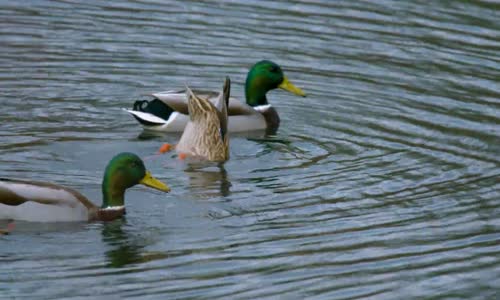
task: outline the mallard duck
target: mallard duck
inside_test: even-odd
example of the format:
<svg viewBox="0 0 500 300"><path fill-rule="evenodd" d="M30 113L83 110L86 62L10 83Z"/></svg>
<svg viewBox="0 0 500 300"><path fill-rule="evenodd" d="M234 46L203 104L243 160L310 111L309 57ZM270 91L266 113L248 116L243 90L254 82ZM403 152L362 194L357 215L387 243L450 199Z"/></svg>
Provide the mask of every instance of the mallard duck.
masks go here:
<svg viewBox="0 0 500 300"><path fill-rule="evenodd" d="M6 219L42 222L83 221L92 221L99 220L106 221L115 219L125 214L124 198L125 190L135 185L140 184L165 192L170 192L169 187L152 176L150 172L146 170L143 162L137 155L130 153L120 153L113 158L106 167L102 183L103 202L101 207L97 206L76 190L51 183L0 178L0 219Z"/></svg>
<svg viewBox="0 0 500 300"><path fill-rule="evenodd" d="M229 159L229 138L227 130L228 122L227 110L230 94L230 78L226 77L222 91L217 99L214 103L197 95L188 87L186 87L188 102L189 120L178 143L175 147L180 156L189 157L200 158L204 160L220 162L225 161Z"/></svg>
<svg viewBox="0 0 500 300"><path fill-rule="evenodd" d="M304 92L290 82L284 74L280 66L271 61L263 60L255 64L248 73L245 86L246 104L235 98L230 98L228 108L228 132L237 132L278 128L280 121L277 111L267 102L266 93L272 89L280 88L300 96L305 96ZM135 101L133 109L126 109L145 129L169 132L179 132L183 130L189 119L186 92L182 91L169 91L152 94L155 99L148 101ZM209 99L212 103L217 99L218 93L194 90L194 92L198 97Z"/></svg>

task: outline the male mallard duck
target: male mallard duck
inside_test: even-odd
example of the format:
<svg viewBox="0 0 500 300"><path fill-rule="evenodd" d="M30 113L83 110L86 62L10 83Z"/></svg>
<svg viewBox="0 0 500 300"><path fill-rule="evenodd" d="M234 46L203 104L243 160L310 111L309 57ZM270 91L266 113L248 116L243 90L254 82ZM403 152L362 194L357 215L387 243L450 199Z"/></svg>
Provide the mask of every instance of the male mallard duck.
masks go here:
<svg viewBox="0 0 500 300"><path fill-rule="evenodd" d="M188 102L189 120L178 143L175 147L179 155L204 159L204 160L221 162L229 159L229 138L227 130L228 122L227 110L230 94L230 78L226 77L222 91L214 104L207 99L194 94L190 88L186 86Z"/></svg>
<svg viewBox="0 0 500 300"><path fill-rule="evenodd" d="M143 162L137 155L130 153L122 153L115 156L108 164L105 171L102 183L103 202L100 208L94 204L81 194L73 189L56 185L51 183L0 178L0 219L8 219L44 222L99 220L106 221L115 219L125 214L124 199L125 190L135 185L140 184L165 192L170 192L169 187L152 176L150 172L146 170Z"/></svg>
<svg viewBox="0 0 500 300"><path fill-rule="evenodd" d="M266 93L272 89L280 88L301 96L306 96L302 90L291 83L283 73L281 67L271 61L263 60L255 64L248 73L245 86L246 105L235 98L230 98L228 108L229 119L228 124L228 132L237 132L259 130L270 128L275 129L279 126L280 120L276 110L267 102ZM169 132L178 132L183 130L189 120L187 100L185 91L168 91L153 94L154 100L150 101L135 101L133 110L125 110L135 117L146 129ZM214 102L219 94L212 92L195 91L196 95Z"/></svg>

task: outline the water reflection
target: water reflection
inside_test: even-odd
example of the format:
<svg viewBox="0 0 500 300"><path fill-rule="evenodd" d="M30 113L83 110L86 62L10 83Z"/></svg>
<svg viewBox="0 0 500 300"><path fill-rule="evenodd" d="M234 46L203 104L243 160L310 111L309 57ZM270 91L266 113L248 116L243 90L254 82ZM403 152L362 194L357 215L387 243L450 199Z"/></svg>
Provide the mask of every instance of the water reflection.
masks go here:
<svg viewBox="0 0 500 300"><path fill-rule="evenodd" d="M193 158L189 158L184 161L179 159L175 150L164 154L153 153L143 158L146 161L161 160L161 165L166 168L176 168L185 174L189 177L189 189L197 192L205 197L209 197L220 196L225 197L230 195L231 184L224 163L216 163L197 160ZM138 136L138 140L158 140L157 146L158 150L162 144L166 142L173 145L178 141L181 135L180 133L169 133L155 132L148 130L143 130ZM246 137L249 139L261 137L266 134L263 130L254 132L233 135L237 138ZM232 140L230 143L234 143Z"/></svg>
<svg viewBox="0 0 500 300"><path fill-rule="evenodd" d="M127 225L127 219L123 218L110 222L103 223L102 236L103 241L110 246L111 250L106 251L105 255L107 259L107 267L114 268L120 268L130 264L143 263L163 258L167 255L157 252L147 252L143 249L151 243L139 234L134 232L131 232L126 229Z"/></svg>
<svg viewBox="0 0 500 300"><path fill-rule="evenodd" d="M184 173L189 177L189 184L191 189L195 191L202 192L204 196L208 197L221 196L225 197L230 195L231 182L228 177L228 174L224 166L224 163L217 163L196 162L192 163L188 163Z"/></svg>
<svg viewBox="0 0 500 300"><path fill-rule="evenodd" d="M250 141L254 142L262 147L262 150L256 155L260 156L272 153L273 151L288 152L293 152L292 142L288 140L271 135L267 135L262 137L251 136L247 138Z"/></svg>
<svg viewBox="0 0 500 300"><path fill-rule="evenodd" d="M41 181L57 181L98 195L104 157L111 157L118 151L130 151L142 156L151 172L173 186L169 196L132 189L128 219L106 224L56 224L53 231L46 226L17 222L13 234L1 237L0 282L2 298L27 298L35 292L41 298L86 298L96 296L181 299L403 299L496 299L500 278L499 123L498 5L491 1L436 1L431 8L426 1L197 1L122 1L118 2L41 0L26 5L23 1L4 1L0 13L1 36L0 51L0 121L0 173L7 178L33 174ZM262 133L254 137L231 134L231 159L223 165L195 166L175 158L175 153L154 156L163 142L175 144L181 135L144 132L120 107L131 107L133 98L169 87L189 85L219 89L220 79L227 75L234 79L234 95L243 95L247 67L260 59L272 59L284 66L296 85L307 87L309 99L274 91L268 97L279 112L282 125L275 136Z"/></svg>

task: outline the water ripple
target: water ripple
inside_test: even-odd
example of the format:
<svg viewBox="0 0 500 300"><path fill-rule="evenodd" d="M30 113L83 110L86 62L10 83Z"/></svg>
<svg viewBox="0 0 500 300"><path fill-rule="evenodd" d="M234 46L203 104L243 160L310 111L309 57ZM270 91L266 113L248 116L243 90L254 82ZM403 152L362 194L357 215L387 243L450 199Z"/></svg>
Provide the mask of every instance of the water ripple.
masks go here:
<svg viewBox="0 0 500 300"><path fill-rule="evenodd" d="M0 279L2 296L17 298L115 297L197 299L303 299L431 299L494 299L500 284L499 164L500 107L497 76L500 71L498 5L495 1L444 1L431 6L425 1L253 1L176 1L136 0L117 2L51 0L22 2L1 1L0 22L0 136L0 176L52 181L76 188L100 204L100 180L107 160L119 151L137 152L155 175L169 183L173 191L167 196L136 187L127 192L127 219L105 224L34 224L19 222L13 235L0 236ZM260 59L271 59L282 65L289 79L308 93L307 99L272 90L267 97L280 113L282 124L276 136L231 135L231 160L222 165L187 165L170 156L153 156L162 141L175 142L179 135L145 135L121 108L151 92L189 85L218 90L221 78L229 74L234 82L233 94L242 98L247 68Z"/></svg>

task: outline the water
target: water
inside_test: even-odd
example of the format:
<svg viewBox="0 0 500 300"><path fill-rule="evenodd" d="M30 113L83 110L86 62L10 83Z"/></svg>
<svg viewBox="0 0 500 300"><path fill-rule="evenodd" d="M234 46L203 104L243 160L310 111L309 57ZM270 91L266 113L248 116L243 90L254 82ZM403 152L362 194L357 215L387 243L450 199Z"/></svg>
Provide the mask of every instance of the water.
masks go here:
<svg viewBox="0 0 500 300"><path fill-rule="evenodd" d="M51 181L72 186L100 204L100 182L105 164L116 152L131 151L148 158L164 141L175 143L179 135L152 136L143 133L133 119L120 110L148 93L183 86L219 89L226 74L233 79L233 95L242 97L247 67L264 58L281 64L290 80L309 94L305 99L277 90L268 96L280 113L282 124L276 136L231 136L231 160L221 166L189 166L169 156L145 160L149 169L174 189L167 195L138 187L127 192L127 218L110 223L38 224L18 222L14 234L0 237L0 298L19 298L124 297L156 299L498 299L500 291L500 86L500 4L496 1L360 1L203 1L138 1L120 2L86 1L0 1L0 176Z"/></svg>

